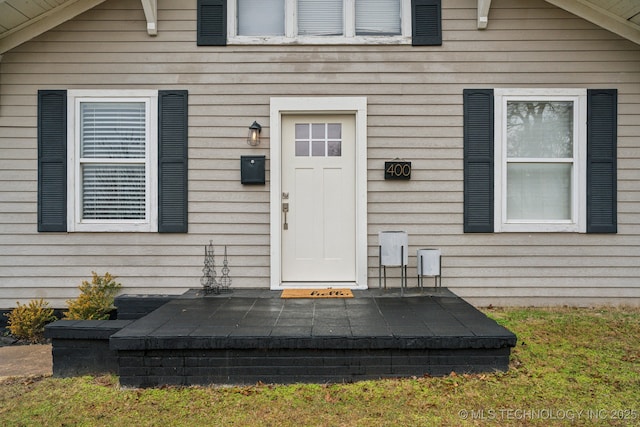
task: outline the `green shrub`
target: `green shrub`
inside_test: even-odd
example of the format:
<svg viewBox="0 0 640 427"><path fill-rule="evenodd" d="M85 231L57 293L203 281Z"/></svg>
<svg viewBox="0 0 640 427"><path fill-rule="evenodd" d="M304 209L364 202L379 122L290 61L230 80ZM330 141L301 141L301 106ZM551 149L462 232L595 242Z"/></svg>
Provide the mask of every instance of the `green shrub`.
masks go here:
<svg viewBox="0 0 640 427"><path fill-rule="evenodd" d="M47 323L57 320L54 314L54 310L48 306L48 303L41 299L39 300L32 300L26 305L22 305L18 302L16 307L9 313L4 315L8 317L8 328L11 334L19 339L23 339L35 342L40 342L44 340L44 328Z"/></svg>
<svg viewBox="0 0 640 427"><path fill-rule="evenodd" d="M114 299L116 295L121 287L120 283L115 282L115 278L107 272L103 276L99 276L96 272L92 272L92 282L83 281L79 288L81 293L76 300L67 300L68 311L64 312L64 318L74 320L105 320L109 318L110 313L114 308Z"/></svg>

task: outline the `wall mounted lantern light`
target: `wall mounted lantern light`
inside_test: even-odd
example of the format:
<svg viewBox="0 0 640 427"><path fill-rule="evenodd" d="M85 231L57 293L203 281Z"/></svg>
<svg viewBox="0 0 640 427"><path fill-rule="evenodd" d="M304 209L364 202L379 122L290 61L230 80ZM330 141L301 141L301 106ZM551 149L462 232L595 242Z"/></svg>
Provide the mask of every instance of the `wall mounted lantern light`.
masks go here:
<svg viewBox="0 0 640 427"><path fill-rule="evenodd" d="M251 146L255 146L259 145L260 141L261 125L255 121L254 121L249 128L248 138L247 139L247 143Z"/></svg>

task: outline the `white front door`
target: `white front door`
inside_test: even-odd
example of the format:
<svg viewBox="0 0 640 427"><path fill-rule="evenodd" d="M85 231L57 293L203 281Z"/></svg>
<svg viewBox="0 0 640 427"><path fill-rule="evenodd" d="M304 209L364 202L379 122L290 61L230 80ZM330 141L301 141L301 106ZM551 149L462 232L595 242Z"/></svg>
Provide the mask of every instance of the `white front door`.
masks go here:
<svg viewBox="0 0 640 427"><path fill-rule="evenodd" d="M282 209L281 238L282 244L281 257L282 285L326 286L341 283L354 283L356 279L356 170L355 115L284 115L282 119L281 147L282 153L281 197Z"/></svg>

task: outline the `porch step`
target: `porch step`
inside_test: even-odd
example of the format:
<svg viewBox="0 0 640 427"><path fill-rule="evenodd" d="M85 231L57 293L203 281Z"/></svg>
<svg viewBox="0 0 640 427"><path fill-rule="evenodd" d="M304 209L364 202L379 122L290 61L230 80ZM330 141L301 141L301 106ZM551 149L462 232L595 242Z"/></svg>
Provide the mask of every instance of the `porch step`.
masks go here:
<svg viewBox="0 0 640 427"><path fill-rule="evenodd" d="M120 382L123 386L146 387L162 385L231 384L313 382L338 382L381 378L447 374L451 372L482 372L508 369L510 350L516 344L516 336L446 289L437 294L412 296L403 298L380 295L375 291L359 291L354 299L281 299L273 293L237 290L223 296L199 297L195 291L171 301L112 335L109 347L118 353Z"/></svg>

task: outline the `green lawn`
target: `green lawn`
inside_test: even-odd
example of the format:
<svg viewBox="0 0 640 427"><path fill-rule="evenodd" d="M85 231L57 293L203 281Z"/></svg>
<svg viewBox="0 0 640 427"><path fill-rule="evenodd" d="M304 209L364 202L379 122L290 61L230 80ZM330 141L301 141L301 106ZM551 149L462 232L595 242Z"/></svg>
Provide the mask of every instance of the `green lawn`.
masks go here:
<svg viewBox="0 0 640 427"><path fill-rule="evenodd" d="M244 387L212 387L137 389L120 389L116 377L88 377L68 379L13 379L0 384L0 426L34 425L39 426L84 425L91 426L194 426L198 425L269 426L417 426L452 425L640 425L640 308L552 309L522 309L487 309L486 313L517 334L519 343L512 353L510 370L506 373L467 375L453 373L447 377L368 381L350 384L292 385L256 385Z"/></svg>

